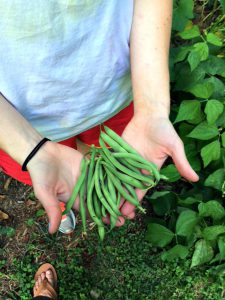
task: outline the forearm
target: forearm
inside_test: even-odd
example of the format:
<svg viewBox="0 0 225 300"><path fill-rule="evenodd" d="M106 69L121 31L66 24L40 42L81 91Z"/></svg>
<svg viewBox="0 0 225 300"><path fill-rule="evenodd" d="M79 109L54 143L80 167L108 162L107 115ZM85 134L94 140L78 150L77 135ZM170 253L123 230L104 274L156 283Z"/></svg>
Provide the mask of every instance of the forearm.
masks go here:
<svg viewBox="0 0 225 300"><path fill-rule="evenodd" d="M169 72L168 63L172 14L172 0L135 0L135 4L134 13L131 36L131 67L132 81L134 101L135 113L150 113L168 117L170 106L170 99Z"/></svg>
<svg viewBox="0 0 225 300"><path fill-rule="evenodd" d="M1 113L0 130L0 148L6 152L20 164L22 164L27 156L38 143L42 138L42 137L27 121L19 112L17 112L15 108L0 94L0 109Z"/></svg>

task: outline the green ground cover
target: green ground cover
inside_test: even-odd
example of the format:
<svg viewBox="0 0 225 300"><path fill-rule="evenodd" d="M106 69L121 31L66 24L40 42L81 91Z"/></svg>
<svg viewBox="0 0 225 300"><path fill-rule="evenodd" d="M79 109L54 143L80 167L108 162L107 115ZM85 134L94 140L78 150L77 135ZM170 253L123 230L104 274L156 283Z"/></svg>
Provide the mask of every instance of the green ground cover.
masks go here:
<svg viewBox="0 0 225 300"><path fill-rule="evenodd" d="M223 299L224 288L223 276L219 277L208 271L206 267L190 270L191 261L189 257L184 263L176 261L169 263L163 262L155 248L150 245L145 239L146 230L141 218L138 222L129 222L122 228L108 234L103 244L99 243L97 232L92 229L87 240L78 239L74 244L75 236L71 239L60 234L50 237L47 232L45 222L38 221L39 225L35 222L30 228L31 234L28 242L24 247L23 252L8 265L6 259L0 261L2 271L7 265L7 274L1 271L0 276L1 282L5 282L9 286L13 284L14 288L10 291L5 290L1 299L30 299L34 273L41 261L48 261L53 263L59 274L59 287L60 299L89 299L109 300L116 299L147 299L151 300L162 299Z"/></svg>

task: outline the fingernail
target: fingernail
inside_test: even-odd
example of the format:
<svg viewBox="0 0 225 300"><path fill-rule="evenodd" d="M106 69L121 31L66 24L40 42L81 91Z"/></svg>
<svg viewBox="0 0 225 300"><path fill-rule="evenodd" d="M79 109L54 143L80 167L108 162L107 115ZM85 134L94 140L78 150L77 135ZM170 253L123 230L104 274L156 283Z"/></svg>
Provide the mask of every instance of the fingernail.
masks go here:
<svg viewBox="0 0 225 300"><path fill-rule="evenodd" d="M49 230L51 225L50 224L49 222L48 226L48 230Z"/></svg>

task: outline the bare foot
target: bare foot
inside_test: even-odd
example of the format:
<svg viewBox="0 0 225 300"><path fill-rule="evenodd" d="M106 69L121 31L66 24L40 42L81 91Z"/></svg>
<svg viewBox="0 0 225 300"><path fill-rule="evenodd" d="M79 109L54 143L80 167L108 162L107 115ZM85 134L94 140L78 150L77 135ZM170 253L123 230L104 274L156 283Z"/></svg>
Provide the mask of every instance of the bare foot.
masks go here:
<svg viewBox="0 0 225 300"><path fill-rule="evenodd" d="M47 280L51 285L54 289L54 279L53 274L51 270L47 270L46 272L42 272L38 277L35 283L34 289L34 293L38 291L40 288L38 296L43 296L50 297L52 296L48 289L46 289L46 285L43 283L46 283Z"/></svg>

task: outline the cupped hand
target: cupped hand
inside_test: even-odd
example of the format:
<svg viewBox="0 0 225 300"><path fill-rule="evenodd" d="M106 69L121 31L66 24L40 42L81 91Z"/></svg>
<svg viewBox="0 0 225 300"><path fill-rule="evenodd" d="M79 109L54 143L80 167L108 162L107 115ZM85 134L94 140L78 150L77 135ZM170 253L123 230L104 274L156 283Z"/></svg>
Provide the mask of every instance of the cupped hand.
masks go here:
<svg viewBox="0 0 225 300"><path fill-rule="evenodd" d="M126 127L122 135L123 139L143 156L147 160L155 163L158 167L160 169L167 158L171 157L180 175L189 181L195 182L199 179L197 175L190 165L185 154L183 143L179 137L170 121L168 117L154 116L150 116L136 115L131 120ZM133 218L135 215L135 207L126 200L121 209L121 213L128 218ZM138 190L136 190L139 200L141 201L147 191Z"/></svg>
<svg viewBox="0 0 225 300"><path fill-rule="evenodd" d="M80 166L83 155L81 153L69 147L59 144L51 142L47 142L30 161L27 166L31 177L35 194L44 207L49 219L49 233L54 233L57 231L61 221L61 215L62 213L59 205L59 201L67 202L72 192L74 186L80 174ZM74 209L78 209L78 201L76 201Z"/></svg>

